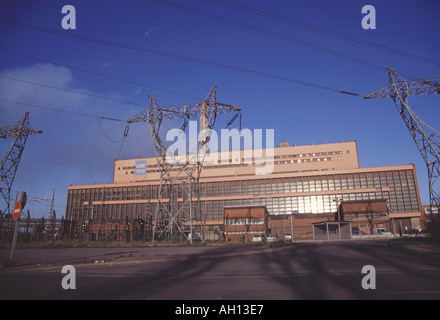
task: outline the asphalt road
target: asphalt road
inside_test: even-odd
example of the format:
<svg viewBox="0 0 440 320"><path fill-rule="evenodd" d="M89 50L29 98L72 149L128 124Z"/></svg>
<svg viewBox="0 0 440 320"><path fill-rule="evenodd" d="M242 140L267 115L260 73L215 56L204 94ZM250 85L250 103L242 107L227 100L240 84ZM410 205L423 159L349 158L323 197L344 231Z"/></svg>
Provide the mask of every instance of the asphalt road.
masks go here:
<svg viewBox="0 0 440 320"><path fill-rule="evenodd" d="M23 268L11 271L0 271L0 299L91 299L194 300L282 300L305 299L423 299L440 299L440 248L426 250L422 247L389 246L386 240L327 242L303 246L253 250L221 248L160 248L154 259L144 254L151 248L125 250L126 255L112 263L73 263L76 269L76 289L63 289L61 284L64 277L72 274L61 274L62 263L51 267ZM373 277L373 273L365 274L361 272L366 264L375 268L375 289L363 289L361 284L364 277ZM81 255L93 257L83 249Z"/></svg>

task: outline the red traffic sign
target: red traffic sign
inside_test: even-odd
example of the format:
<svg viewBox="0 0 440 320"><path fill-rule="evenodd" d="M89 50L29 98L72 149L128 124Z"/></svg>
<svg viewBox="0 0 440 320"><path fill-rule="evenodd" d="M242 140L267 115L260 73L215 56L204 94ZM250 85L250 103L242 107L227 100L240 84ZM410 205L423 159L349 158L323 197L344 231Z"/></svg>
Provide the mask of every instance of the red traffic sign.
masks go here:
<svg viewBox="0 0 440 320"><path fill-rule="evenodd" d="M21 213L22 209L22 206L20 201L17 201L14 207L13 212L13 217L14 221L18 221L20 218Z"/></svg>

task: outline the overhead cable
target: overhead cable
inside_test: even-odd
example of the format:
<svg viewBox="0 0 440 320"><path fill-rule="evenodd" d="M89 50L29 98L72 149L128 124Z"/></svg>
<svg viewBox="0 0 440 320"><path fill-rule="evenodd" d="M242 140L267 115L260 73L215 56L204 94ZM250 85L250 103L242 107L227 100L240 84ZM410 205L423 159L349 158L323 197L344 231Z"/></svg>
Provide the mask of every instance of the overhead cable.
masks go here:
<svg viewBox="0 0 440 320"><path fill-rule="evenodd" d="M43 109L53 111L66 113L93 118L101 119L106 120L113 121L126 122L126 120L101 116L79 112L61 109L50 107L32 104L15 101L0 98L0 102L4 102L9 103L21 105L30 107L35 108Z"/></svg>
<svg viewBox="0 0 440 320"><path fill-rule="evenodd" d="M47 88L59 90L71 93L88 96L92 97L111 101L125 104L129 104L137 106L143 107L146 105L130 102L124 101L112 98L97 95L65 88L62 88L49 85L30 81L11 77L2 75L0 75L0 78L3 78L9 80L16 81L28 84L45 87Z"/></svg>
<svg viewBox="0 0 440 320"><path fill-rule="evenodd" d="M259 76L269 78L316 88L329 91L340 93L341 90L326 86L294 79L287 77L272 74L249 69L221 63L172 53L127 44L118 42L101 39L83 35L63 32L56 30L37 26L14 21L8 19L0 18L0 23L9 24L18 27L52 34L72 38L88 41L96 43L118 47L152 54L178 59L211 66Z"/></svg>
<svg viewBox="0 0 440 320"><path fill-rule="evenodd" d="M311 30L346 40L363 45L384 51L406 57L440 66L440 61L424 57L418 55L393 48L373 42L365 40L349 35L325 28L321 27L298 20L254 8L237 3L225 0L218 1L214 0L203 0L208 2L242 11L256 15L262 16L270 19L283 22L303 28Z"/></svg>
<svg viewBox="0 0 440 320"><path fill-rule="evenodd" d="M231 19L190 7L173 2L165 0L152 0L152 1L177 8L194 13L211 18L242 27L248 29L261 33L284 40L304 46L324 53L332 55L373 68L383 71L386 71L386 68L368 61L339 52L320 46L295 38L288 36L266 29L256 26L252 25L236 20Z"/></svg>
<svg viewBox="0 0 440 320"><path fill-rule="evenodd" d="M0 47L0 51L9 54L23 57L29 59L42 62L64 67L73 70L109 79L134 85L143 87L159 91L189 98L199 101L204 100L201 98L192 96L174 91L149 85L135 81L124 79L117 77L105 74L82 69L77 67L75 67L68 65L59 63L45 59L43 59L8 50L1 48Z"/></svg>

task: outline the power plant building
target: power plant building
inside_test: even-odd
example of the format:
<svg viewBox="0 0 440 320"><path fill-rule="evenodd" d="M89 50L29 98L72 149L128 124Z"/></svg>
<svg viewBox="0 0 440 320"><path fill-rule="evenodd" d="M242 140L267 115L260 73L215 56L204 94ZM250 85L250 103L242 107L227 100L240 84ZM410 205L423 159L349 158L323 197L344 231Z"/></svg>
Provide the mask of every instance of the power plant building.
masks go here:
<svg viewBox="0 0 440 320"><path fill-rule="evenodd" d="M208 161L203 167L200 177L200 196L204 228L204 239L220 241L225 240L225 208L254 207L265 207L268 214L268 233L286 234L293 230L293 238L313 238L313 223L341 220L342 204L351 202L372 203L378 201L387 205L386 219L379 219L374 226L367 218L354 221L351 225L368 234L375 227L384 227L397 234L402 226L409 228L420 228L422 220L421 206L415 166L411 164L368 168L360 168L356 141L314 145L294 146L284 143L274 149L228 152L228 161ZM68 224L68 233L70 238L81 236L93 240L114 239L150 240L154 224L154 214L157 206L160 177L156 158L144 158L115 160L113 184L69 185L65 220ZM271 174L256 174L256 168L271 166ZM271 160L262 163L257 157L266 154L272 154ZM224 155L218 153L219 160Z"/></svg>

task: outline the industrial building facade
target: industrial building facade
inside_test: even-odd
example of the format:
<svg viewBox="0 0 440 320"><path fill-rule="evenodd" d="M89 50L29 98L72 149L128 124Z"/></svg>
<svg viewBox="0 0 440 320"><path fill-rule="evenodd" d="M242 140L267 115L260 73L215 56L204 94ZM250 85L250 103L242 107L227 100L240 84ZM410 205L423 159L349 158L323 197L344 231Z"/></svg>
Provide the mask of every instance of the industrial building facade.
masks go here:
<svg viewBox="0 0 440 320"><path fill-rule="evenodd" d="M248 241L253 241L255 236L259 237L260 241L264 241L267 239L268 231L268 219L269 215L266 206L240 206L238 207L225 207L224 210L225 215L224 218L224 233L226 242L233 241L237 241L248 243Z"/></svg>
<svg viewBox="0 0 440 320"><path fill-rule="evenodd" d="M206 240L224 240L225 207L265 206L270 217L291 215L295 217L294 237L312 237L312 223L323 221L320 217L334 217L342 201L369 200L385 200L389 208L389 217L395 222L415 228L420 228L421 218L421 206L415 166L412 164L386 167L360 168L356 141L317 145L289 146L286 142L271 151L273 155L273 173L265 175L255 175L255 168L260 165L255 159L247 161L245 152L241 150L240 159L234 159L231 152L229 163L222 162L204 165L200 178L200 195ZM113 183L73 186L69 186L65 221L69 223L68 234L70 238L87 235L89 239L115 239L130 238L147 240L151 237L160 181L160 176L155 158L115 160Z"/></svg>

